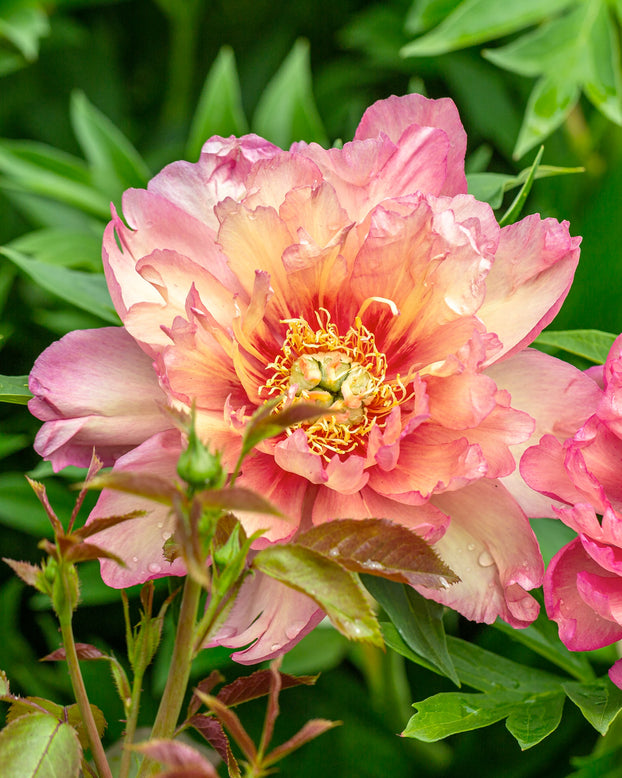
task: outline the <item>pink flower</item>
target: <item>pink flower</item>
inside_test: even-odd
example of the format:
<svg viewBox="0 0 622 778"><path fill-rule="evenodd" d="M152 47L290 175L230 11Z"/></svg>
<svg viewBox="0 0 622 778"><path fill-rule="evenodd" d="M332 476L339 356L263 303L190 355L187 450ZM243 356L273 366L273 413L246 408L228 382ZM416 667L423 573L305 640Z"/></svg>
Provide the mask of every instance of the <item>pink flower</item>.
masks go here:
<svg viewBox="0 0 622 778"><path fill-rule="evenodd" d="M591 650L622 640L622 409L622 335L613 344L604 366L587 371L602 387L592 404L592 412L570 436L545 435L537 446L528 449L521 460L521 472L529 485L557 501L553 508L554 514L577 533L577 538L558 551L548 567L544 583L545 601L549 617L558 623L561 641L571 650ZM622 659L609 670L610 679L622 688Z"/></svg>
<svg viewBox="0 0 622 778"><path fill-rule="evenodd" d="M337 150L297 142L286 152L255 136L208 140L198 162L169 164L144 190L129 190L122 199L126 224L115 214L104 235L104 265L110 293L124 326L69 334L40 357L32 372L33 412L45 421L36 448L56 466L86 463L91 443L114 468L173 474L182 441L161 410L167 404L185 409L196 402L199 432L231 470L238 455L244 422L267 399L312 401L334 413L264 443L246 460L239 483L265 494L289 518L282 520L247 514L240 517L247 531L266 530L260 544L289 540L301 529L337 518L383 517L411 528L433 544L462 582L443 591L420 590L475 620L492 622L498 615L517 627L530 623L538 609L527 590L540 585L543 571L537 544L521 506L539 501L515 473L517 459L536 429L542 435L557 421L562 393L584 399L586 379L573 368L525 347L553 319L569 288L579 255L579 239L570 237L567 224L532 216L500 230L490 208L467 194L464 167L466 137L453 102L412 95L378 102L366 111L352 142ZM323 617L310 599L260 575L248 581L218 641L235 649L257 641L236 656L242 662L258 661L287 649ZM125 586L160 575L184 573L178 561L171 568L162 556L162 543L173 530L165 508L156 508L139 521L99 533L97 542L125 558L127 569L104 560L101 573L108 585ZM92 517L136 508L136 499L104 491Z"/></svg>

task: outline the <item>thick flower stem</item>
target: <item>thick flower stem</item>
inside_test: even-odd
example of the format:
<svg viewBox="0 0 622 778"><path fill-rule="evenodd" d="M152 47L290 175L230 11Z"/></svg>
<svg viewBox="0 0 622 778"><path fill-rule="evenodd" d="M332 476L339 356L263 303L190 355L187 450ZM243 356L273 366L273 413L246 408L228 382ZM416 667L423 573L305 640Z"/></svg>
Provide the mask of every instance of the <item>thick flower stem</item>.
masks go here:
<svg viewBox="0 0 622 778"><path fill-rule="evenodd" d="M194 638L198 608L202 589L200 584L187 575L185 581L174 648L169 671L165 688L151 735L151 739L169 738L173 735L180 713L188 682L194 651ZM150 768L147 764L140 772L141 777L151 774Z"/></svg>
<svg viewBox="0 0 622 778"><path fill-rule="evenodd" d="M75 698L78 705L83 723L87 733L93 759L97 769L99 778L112 778L112 774L105 755L87 695L80 668L72 628L71 610L67 606L66 611L58 614L68 670Z"/></svg>

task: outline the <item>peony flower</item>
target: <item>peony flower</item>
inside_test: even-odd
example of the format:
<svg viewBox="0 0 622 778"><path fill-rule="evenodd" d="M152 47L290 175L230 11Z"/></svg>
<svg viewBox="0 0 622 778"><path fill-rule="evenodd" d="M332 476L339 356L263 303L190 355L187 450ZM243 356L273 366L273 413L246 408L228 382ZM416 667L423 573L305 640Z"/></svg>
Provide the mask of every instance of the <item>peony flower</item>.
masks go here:
<svg viewBox="0 0 622 778"><path fill-rule="evenodd" d="M195 402L198 431L230 472L238 456L245 422L264 401L314 403L331 413L261 444L245 461L238 483L262 493L280 508L286 519L246 513L240 517L247 532L265 530L258 546L293 539L298 531L338 518L384 518L408 527L432 544L462 581L444 590L418 589L472 619L491 623L499 616L518 628L532 622L539 607L528 591L542 582L542 559L525 514L540 499L519 480L515 463L535 432L542 434L558 421L562 395L580 405L595 384L573 368L526 347L557 312L569 288L579 256L579 239L570 237L567 224L533 215L500 230L490 207L468 195L464 170L466 137L453 102L412 95L380 101L366 111L352 141L339 149L297 142L287 152L254 135L208 140L197 163L177 162L168 166L143 190L129 190L122 199L125 222L115 213L104 234L103 260L110 293L124 327L70 333L43 353L31 372L32 412L45 421L35 448L57 467L86 464L90 444L115 469L154 472L173 477L182 440L162 408L188 408ZM248 579L217 641L238 650L237 660L251 663L287 650L323 617L311 599L261 575ZM156 507L139 520L100 532L96 542L124 558L127 568L102 560L102 576L110 586L125 586L163 575L185 573L179 559L171 566L163 558L162 545L175 529L164 507ZM91 518L137 508L137 498L104 491Z"/></svg>
<svg viewBox="0 0 622 778"><path fill-rule="evenodd" d="M545 603L549 617L558 623L560 639L570 650L590 650L600 648L622 639L622 442L622 335L613 344L604 366L588 371L602 388L593 402L592 414L566 439L546 434L537 446L528 449L521 460L521 471L526 481L534 488L554 499L553 513L577 533L577 537L558 552L549 564L544 581ZM610 679L622 689L622 659L609 670Z"/></svg>

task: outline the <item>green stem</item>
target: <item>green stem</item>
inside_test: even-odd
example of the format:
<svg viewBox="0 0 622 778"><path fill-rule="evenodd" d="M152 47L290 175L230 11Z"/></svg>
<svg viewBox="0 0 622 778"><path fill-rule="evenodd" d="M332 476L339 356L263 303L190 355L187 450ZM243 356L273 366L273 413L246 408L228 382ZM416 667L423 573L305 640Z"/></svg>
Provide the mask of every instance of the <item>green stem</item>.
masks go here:
<svg viewBox="0 0 622 778"><path fill-rule="evenodd" d="M106 758L88 698L81 672L72 627L72 620L69 591L67 584L67 579L62 569L58 572L61 576L66 595L64 599L66 604L58 614L68 670L74 694L88 738L93 759L97 768L99 778L112 778L112 774Z"/></svg>
<svg viewBox="0 0 622 778"><path fill-rule="evenodd" d="M133 742L137 726L138 716L140 704L140 698L142 690L142 683L144 675L144 668L139 667L134 671L133 685L128 718L126 723L120 767L119 778L127 778L130 770L132 757L136 753L131 751L130 747Z"/></svg>
<svg viewBox="0 0 622 778"><path fill-rule="evenodd" d="M166 684L151 735L151 739L171 738L174 733L183 702L189 678L194 651L194 638L197 614L202 589L200 585L188 575L185 581L174 648ZM141 769L140 776L150 775L151 769L148 764Z"/></svg>

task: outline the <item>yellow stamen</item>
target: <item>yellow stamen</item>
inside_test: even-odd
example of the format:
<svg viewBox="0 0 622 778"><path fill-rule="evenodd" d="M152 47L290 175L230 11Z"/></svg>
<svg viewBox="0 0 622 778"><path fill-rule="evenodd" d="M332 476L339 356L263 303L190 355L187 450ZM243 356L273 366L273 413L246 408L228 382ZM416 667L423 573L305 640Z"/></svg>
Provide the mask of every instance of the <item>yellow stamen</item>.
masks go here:
<svg viewBox="0 0 622 778"><path fill-rule="evenodd" d="M283 398L274 409L278 411L288 402L312 402L332 411L316 421L297 425L304 428L311 450L328 460L334 453L343 454L364 448L371 429L376 425L383 425L384 419L393 408L411 397L399 376L389 382L386 378L387 364L386 356L377 349L374 336L362 323L360 316L355 317L354 325L342 336L324 308L316 313L317 329L313 329L303 318L283 320L289 327L280 355L268 367L273 373L262 388L268 395L282 394Z"/></svg>

